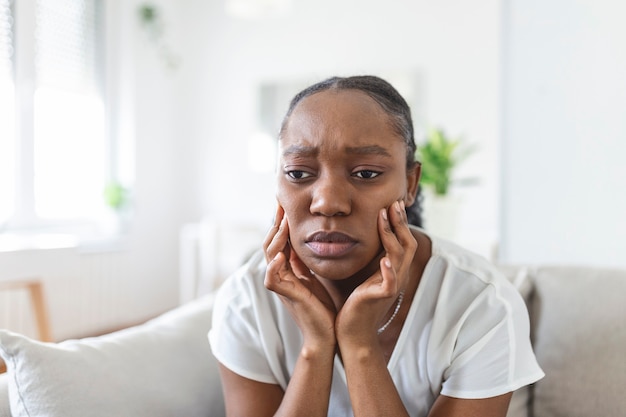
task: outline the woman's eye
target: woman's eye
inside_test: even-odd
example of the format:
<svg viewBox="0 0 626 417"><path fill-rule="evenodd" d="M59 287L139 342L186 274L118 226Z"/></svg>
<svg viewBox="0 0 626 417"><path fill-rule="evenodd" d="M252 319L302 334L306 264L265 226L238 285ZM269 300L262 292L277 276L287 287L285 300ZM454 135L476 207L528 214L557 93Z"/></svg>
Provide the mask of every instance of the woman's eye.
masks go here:
<svg viewBox="0 0 626 417"><path fill-rule="evenodd" d="M363 170L356 172L354 175L359 178L364 179L372 179L380 175L381 173L376 171L370 170Z"/></svg>
<svg viewBox="0 0 626 417"><path fill-rule="evenodd" d="M286 173L289 177L293 179L298 180L304 179L309 177L313 174L300 170L293 170L291 171L287 171L287 173Z"/></svg>

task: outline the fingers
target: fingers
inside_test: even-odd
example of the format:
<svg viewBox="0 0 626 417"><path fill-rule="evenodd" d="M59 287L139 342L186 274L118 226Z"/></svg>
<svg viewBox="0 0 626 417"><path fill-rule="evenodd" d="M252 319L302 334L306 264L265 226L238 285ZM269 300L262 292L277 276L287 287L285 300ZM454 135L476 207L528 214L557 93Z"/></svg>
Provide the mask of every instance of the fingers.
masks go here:
<svg viewBox="0 0 626 417"><path fill-rule="evenodd" d="M278 232L279 226L284 216L284 211L280 205L277 208L273 224L266 236L263 242L263 248L266 253L266 260L269 264L270 259L267 259L267 249L277 232Z"/></svg>
<svg viewBox="0 0 626 417"><path fill-rule="evenodd" d="M415 240L409 226L405 208L404 201L400 200L393 203L388 209L390 222L390 226L398 240L403 247L411 247L415 241Z"/></svg>
<svg viewBox="0 0 626 417"><path fill-rule="evenodd" d="M293 251L288 254L280 250L267 266L264 284L267 289L277 294L287 307L306 338L306 334L328 336L334 338L334 325L336 310L331 298L324 287L309 271Z"/></svg>
<svg viewBox="0 0 626 417"><path fill-rule="evenodd" d="M281 252L278 252L275 257L268 262L264 283L265 287L272 291L289 298L293 297L296 283L288 272L287 261L285 254Z"/></svg>
<svg viewBox="0 0 626 417"><path fill-rule="evenodd" d="M383 277L383 281L390 279L394 280L396 276L400 279L399 286L404 287L408 278L408 272L417 248L417 243L409 227L405 209L403 201L396 201L387 209L382 209L379 216L379 232L383 246L386 252L385 256L381 261L381 270ZM393 274L383 264L385 257L390 261Z"/></svg>
<svg viewBox="0 0 626 417"><path fill-rule="evenodd" d="M307 277L311 275L309 268L304 264L298 256L295 251L291 250L289 256L289 262L293 271L297 277Z"/></svg>
<svg viewBox="0 0 626 417"><path fill-rule="evenodd" d="M282 207L278 205L273 225L268 232L263 243L263 245L266 261L269 264L276 256L280 252L285 251L288 245L289 233L287 218Z"/></svg>
<svg viewBox="0 0 626 417"><path fill-rule="evenodd" d="M268 264L265 279L265 287L287 298L293 299L299 295L303 288L303 286L299 279L308 275L308 270L290 247L289 242L289 224L283 208L279 206L277 209L276 216L272 227L265 238L264 245L265 258Z"/></svg>
<svg viewBox="0 0 626 417"><path fill-rule="evenodd" d="M382 291L386 294L391 297L395 297L399 290L399 284L396 272L393 267L391 260L385 255L380 261L380 269L382 278L381 287Z"/></svg>

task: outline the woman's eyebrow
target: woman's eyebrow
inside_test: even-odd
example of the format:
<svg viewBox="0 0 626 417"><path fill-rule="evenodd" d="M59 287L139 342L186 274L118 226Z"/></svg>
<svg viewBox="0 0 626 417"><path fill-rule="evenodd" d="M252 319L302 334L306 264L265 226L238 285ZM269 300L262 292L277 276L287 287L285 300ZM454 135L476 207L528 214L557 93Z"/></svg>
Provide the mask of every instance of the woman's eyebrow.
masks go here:
<svg viewBox="0 0 626 417"><path fill-rule="evenodd" d="M361 155L378 155L388 157L392 157L390 153L384 148L380 146L376 145L368 145L370 146L354 147L346 147L346 153Z"/></svg>
<svg viewBox="0 0 626 417"><path fill-rule="evenodd" d="M318 155L319 151L316 147L297 145L293 145L286 148L283 152L283 156L288 156L295 155L305 157L314 157Z"/></svg>
<svg viewBox="0 0 626 417"><path fill-rule="evenodd" d="M368 146L350 147L346 147L345 152L349 154L360 155L378 155L392 158L390 153L384 148L378 145L366 145ZM286 148L283 152L283 156L292 156L294 155L302 157L315 157L319 154L319 150L317 147L298 145L293 145Z"/></svg>

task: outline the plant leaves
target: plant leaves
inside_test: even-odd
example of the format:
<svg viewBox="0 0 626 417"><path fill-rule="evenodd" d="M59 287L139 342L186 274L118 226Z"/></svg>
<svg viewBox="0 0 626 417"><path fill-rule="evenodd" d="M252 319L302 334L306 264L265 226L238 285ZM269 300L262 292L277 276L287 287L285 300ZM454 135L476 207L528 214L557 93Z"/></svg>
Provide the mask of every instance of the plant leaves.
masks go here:
<svg viewBox="0 0 626 417"><path fill-rule="evenodd" d="M431 128L428 132L425 142L416 149L416 158L422 164L421 173L421 184L432 187L437 195L446 195L453 180L452 175L457 165L467 158L471 153L475 152L476 147L469 147L461 148L462 142L460 139L452 139L448 137L442 129Z"/></svg>

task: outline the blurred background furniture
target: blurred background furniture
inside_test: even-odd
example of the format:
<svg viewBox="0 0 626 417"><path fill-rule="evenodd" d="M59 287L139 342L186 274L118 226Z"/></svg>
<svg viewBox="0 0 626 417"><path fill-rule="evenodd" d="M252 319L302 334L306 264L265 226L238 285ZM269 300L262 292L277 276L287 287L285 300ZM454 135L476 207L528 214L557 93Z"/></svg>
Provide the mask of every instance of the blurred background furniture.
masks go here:
<svg viewBox="0 0 626 417"><path fill-rule="evenodd" d="M201 222L185 224L179 232L179 277L180 305L214 291L218 288L225 278L245 262L254 251L261 247L270 225L263 227L251 222L239 222L219 221L206 217Z"/></svg>
<svg viewBox="0 0 626 417"><path fill-rule="evenodd" d="M37 338L41 341L48 342L52 340L47 308L43 289L43 285L40 279L36 278L30 278L28 279L6 281L0 281L0 292L6 293L9 292L14 293L26 291L28 294L30 302L30 307L36 328L37 334ZM6 372L6 366L0 358L0 373Z"/></svg>

